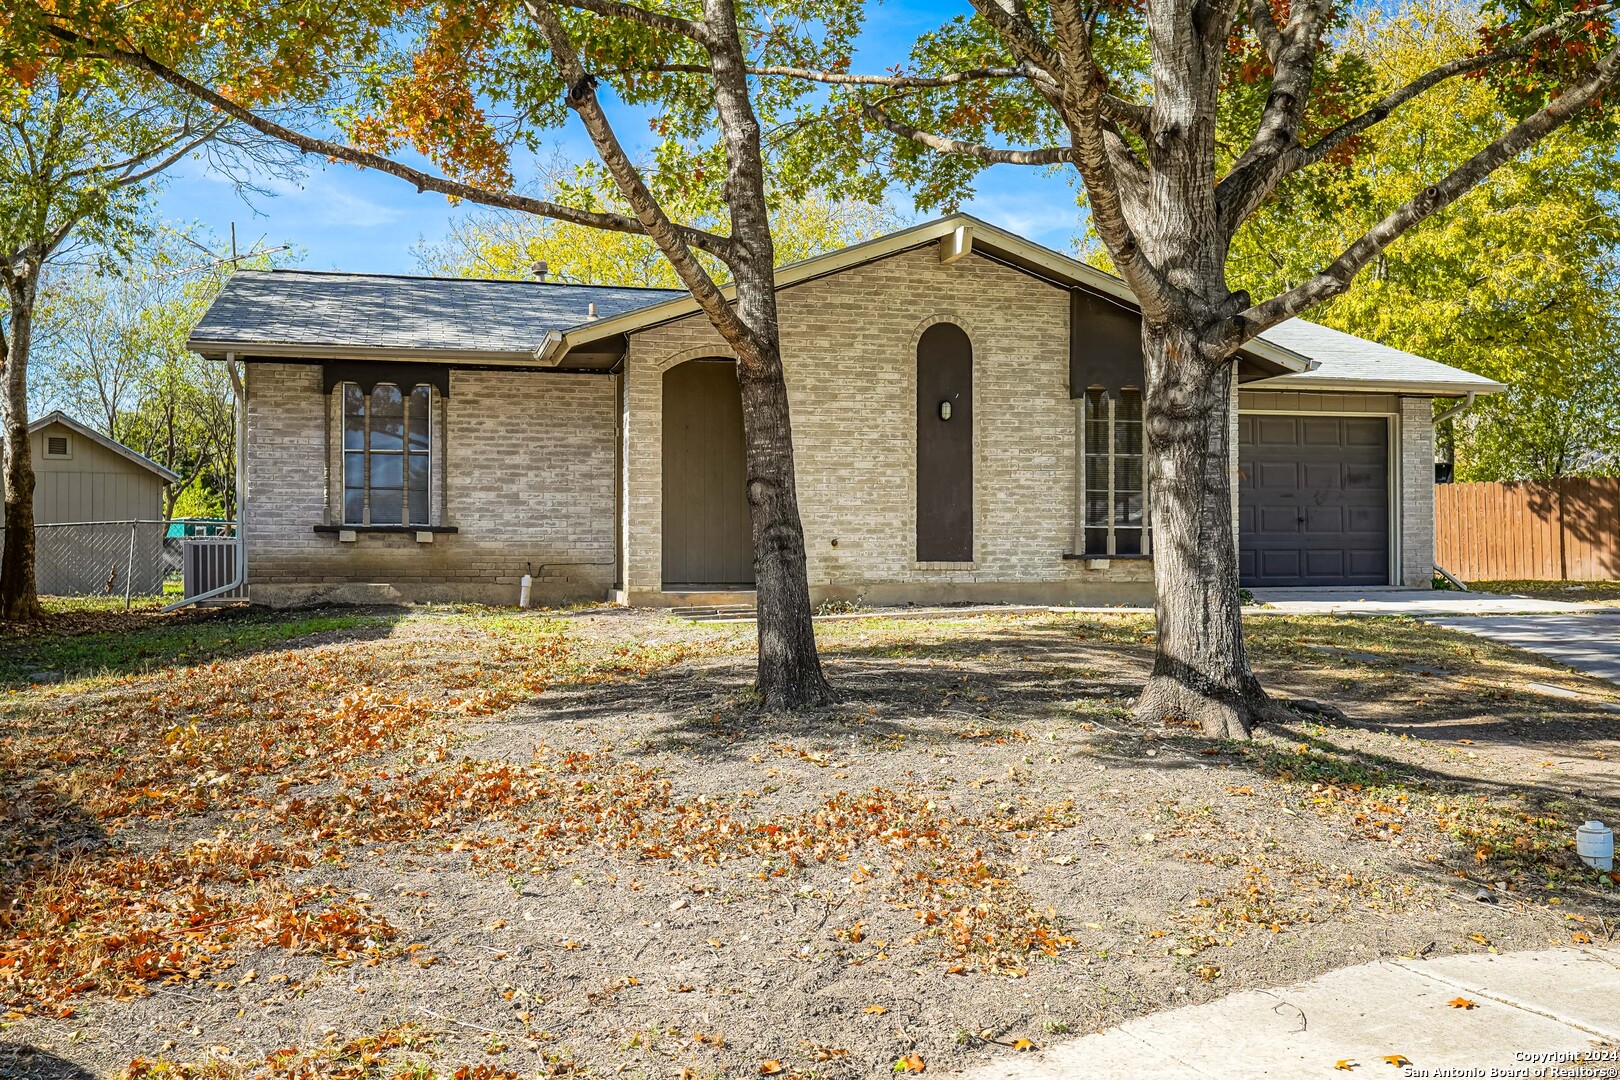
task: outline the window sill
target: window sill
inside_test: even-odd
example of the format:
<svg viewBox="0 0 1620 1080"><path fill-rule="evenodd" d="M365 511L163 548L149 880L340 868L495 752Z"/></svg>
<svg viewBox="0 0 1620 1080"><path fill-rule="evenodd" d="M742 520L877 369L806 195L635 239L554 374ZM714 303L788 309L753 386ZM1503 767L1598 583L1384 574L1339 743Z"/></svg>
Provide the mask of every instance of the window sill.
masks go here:
<svg viewBox="0 0 1620 1080"><path fill-rule="evenodd" d="M1065 561L1092 561L1096 560L1109 561L1152 561L1152 555L1134 554L1116 554L1112 555L1102 554L1064 553L1061 558Z"/></svg>
<svg viewBox="0 0 1620 1080"><path fill-rule="evenodd" d="M421 532L440 534L452 534L460 532L457 526L437 525L323 525L313 525L313 532L320 534L337 534L343 532L351 532L359 534L411 534Z"/></svg>
<svg viewBox="0 0 1620 1080"><path fill-rule="evenodd" d="M925 561L919 560L913 562L913 569L918 570L960 571L973 570L978 569L978 563L974 561Z"/></svg>

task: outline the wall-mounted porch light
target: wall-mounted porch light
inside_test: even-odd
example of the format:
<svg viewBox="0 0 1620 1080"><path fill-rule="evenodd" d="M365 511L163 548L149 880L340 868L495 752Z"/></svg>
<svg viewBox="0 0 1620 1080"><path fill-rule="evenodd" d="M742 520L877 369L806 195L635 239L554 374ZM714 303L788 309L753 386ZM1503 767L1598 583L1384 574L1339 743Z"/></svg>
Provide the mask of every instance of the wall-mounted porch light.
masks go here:
<svg viewBox="0 0 1620 1080"><path fill-rule="evenodd" d="M949 400L944 400L939 403L939 416L942 421L950 421L953 411L952 404Z"/></svg>

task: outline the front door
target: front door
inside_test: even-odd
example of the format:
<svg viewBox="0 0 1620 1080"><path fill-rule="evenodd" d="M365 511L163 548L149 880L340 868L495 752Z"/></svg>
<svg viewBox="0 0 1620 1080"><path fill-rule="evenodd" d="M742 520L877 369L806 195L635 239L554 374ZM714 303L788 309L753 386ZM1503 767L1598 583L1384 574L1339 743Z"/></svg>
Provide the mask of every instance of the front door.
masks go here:
<svg viewBox="0 0 1620 1080"><path fill-rule="evenodd" d="M754 574L750 513L747 501L742 411L734 362L727 360L692 360L668 370L663 377L663 490L662 577L665 590L707 590L753 588Z"/></svg>

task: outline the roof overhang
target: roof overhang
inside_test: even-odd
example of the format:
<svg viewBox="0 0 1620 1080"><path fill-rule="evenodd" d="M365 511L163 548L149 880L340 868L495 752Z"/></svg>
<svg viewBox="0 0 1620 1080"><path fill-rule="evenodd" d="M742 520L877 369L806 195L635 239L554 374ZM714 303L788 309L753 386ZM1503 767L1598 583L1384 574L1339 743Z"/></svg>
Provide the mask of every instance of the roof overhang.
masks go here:
<svg viewBox="0 0 1620 1080"><path fill-rule="evenodd" d="M444 348L440 349L408 349L335 343L240 341L191 337L186 342L187 349L209 359L224 359L228 354L241 358L290 359L307 361L330 360L379 360L406 362L454 363L502 366L534 366L534 352L527 350L475 350Z"/></svg>
<svg viewBox="0 0 1620 1080"><path fill-rule="evenodd" d="M1064 288L1084 288L1138 311L1134 296L1125 282L1106 272L967 215L952 215L783 267L775 273L778 290L824 277L858 265L937 243L942 264L953 263L976 252ZM533 358L543 366L561 366L564 361L606 338L625 335L695 314L702 309L690 296L678 297L613 317L550 333ZM1314 370L1314 361L1257 337L1244 345L1240 354L1249 361L1251 379ZM727 302L735 300L735 286L727 284L721 291Z"/></svg>
<svg viewBox="0 0 1620 1080"><path fill-rule="evenodd" d="M1491 395L1506 392L1506 384L1480 378L1475 380L1394 380L1317 378L1309 372L1278 377L1271 377L1244 384L1250 389L1302 390L1333 392L1395 394L1411 396L1458 397L1470 394Z"/></svg>

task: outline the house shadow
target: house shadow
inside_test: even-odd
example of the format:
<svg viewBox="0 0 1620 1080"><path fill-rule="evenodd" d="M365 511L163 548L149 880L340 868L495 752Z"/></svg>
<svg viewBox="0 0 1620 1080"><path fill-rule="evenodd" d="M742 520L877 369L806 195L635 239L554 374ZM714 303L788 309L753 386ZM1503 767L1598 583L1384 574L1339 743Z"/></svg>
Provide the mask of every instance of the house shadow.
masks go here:
<svg viewBox="0 0 1620 1080"><path fill-rule="evenodd" d="M94 1073L71 1061L28 1044L0 1040L0 1076L8 1080L95 1080Z"/></svg>

